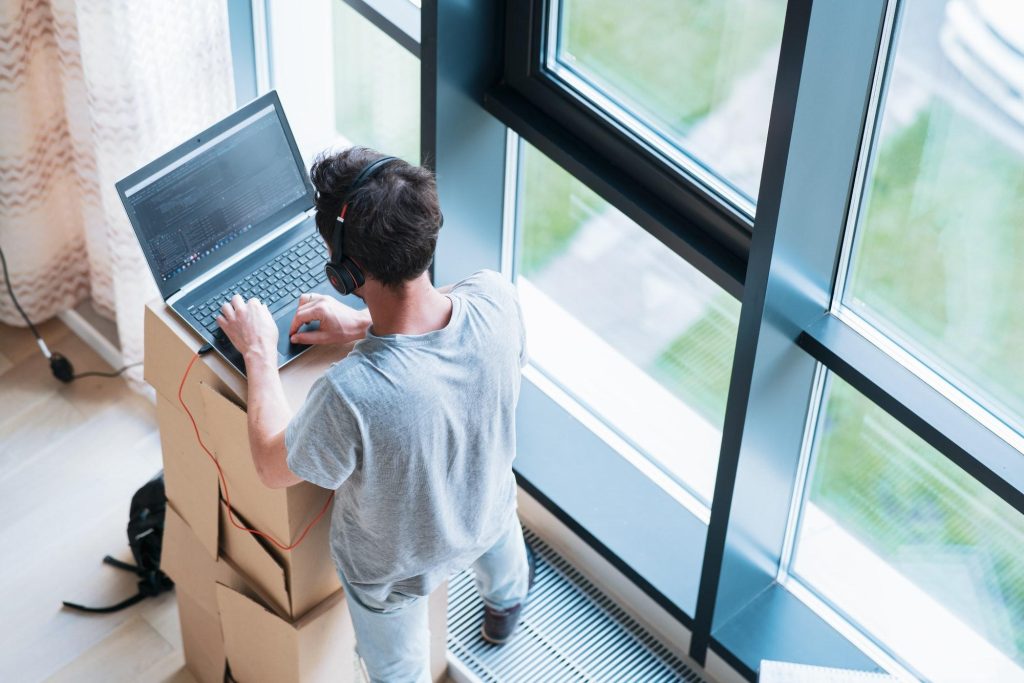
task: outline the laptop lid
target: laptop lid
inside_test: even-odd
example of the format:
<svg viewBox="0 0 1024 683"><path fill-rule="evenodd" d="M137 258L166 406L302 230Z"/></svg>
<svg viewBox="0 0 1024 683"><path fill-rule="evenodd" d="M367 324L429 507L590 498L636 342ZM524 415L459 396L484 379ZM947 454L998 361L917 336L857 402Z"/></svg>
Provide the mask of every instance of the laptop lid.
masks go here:
<svg viewBox="0 0 1024 683"><path fill-rule="evenodd" d="M120 181L115 186L164 300L186 285L294 217L313 208L314 192L276 91L271 91Z"/></svg>

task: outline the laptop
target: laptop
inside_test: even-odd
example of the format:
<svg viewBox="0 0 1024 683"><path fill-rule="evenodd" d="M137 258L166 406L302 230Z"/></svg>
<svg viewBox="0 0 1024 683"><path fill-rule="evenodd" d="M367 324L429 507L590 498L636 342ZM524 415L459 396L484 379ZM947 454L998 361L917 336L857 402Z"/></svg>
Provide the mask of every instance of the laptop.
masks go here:
<svg viewBox="0 0 1024 683"><path fill-rule="evenodd" d="M326 248L314 224L314 191L276 92L271 91L115 184L117 190L163 298L176 315L244 376L244 361L215 322L222 304L238 292L245 300L255 296L268 306L279 328L278 368L302 354L309 346L291 344L288 333L301 293L312 292L332 296L357 309L365 306L356 296L340 297L325 278ZM301 329L316 329L317 322Z"/></svg>

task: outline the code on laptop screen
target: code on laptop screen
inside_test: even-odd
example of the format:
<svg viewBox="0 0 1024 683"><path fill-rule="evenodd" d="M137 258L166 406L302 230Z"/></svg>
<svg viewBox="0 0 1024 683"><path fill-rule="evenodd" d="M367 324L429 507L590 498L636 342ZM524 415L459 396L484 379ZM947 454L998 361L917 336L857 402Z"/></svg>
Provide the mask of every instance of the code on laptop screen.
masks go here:
<svg viewBox="0 0 1024 683"><path fill-rule="evenodd" d="M269 106L126 191L126 200L132 204L141 235L160 279L166 281L193 267L238 237L255 229L268 230L274 227L260 224L306 193L302 172L297 166L280 121L273 106Z"/></svg>

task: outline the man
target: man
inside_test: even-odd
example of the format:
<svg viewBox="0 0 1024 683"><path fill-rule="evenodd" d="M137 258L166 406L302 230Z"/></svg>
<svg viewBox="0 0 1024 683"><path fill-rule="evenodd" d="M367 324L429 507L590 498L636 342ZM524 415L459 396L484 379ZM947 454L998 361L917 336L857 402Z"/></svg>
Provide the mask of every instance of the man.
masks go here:
<svg viewBox="0 0 1024 683"><path fill-rule="evenodd" d="M366 148L353 148L335 155L320 155L309 172L317 194L315 224L331 250L336 230L344 229L341 249L366 280L354 292L365 301L368 310L358 312L327 296L304 294L291 328L293 342L314 344L356 342L351 353L315 382L298 414L291 417L276 367L276 327L266 306L254 299L245 302L237 295L223 306L218 322L243 357L247 368L249 440L256 469L267 487L286 487L305 480L336 492L331 524L331 551L349 600L359 652L373 681L429 681L429 649L426 596L454 571L472 565L486 609L482 636L493 643L504 643L513 633L533 577L533 559L525 545L516 514L516 491L511 466L515 451L514 415L526 353L524 330L514 288L493 272L482 271L452 286L435 290L427 273L442 220L433 175L398 159L381 163L353 189L359 174L383 156ZM300 331L310 321L320 322L317 331Z"/></svg>

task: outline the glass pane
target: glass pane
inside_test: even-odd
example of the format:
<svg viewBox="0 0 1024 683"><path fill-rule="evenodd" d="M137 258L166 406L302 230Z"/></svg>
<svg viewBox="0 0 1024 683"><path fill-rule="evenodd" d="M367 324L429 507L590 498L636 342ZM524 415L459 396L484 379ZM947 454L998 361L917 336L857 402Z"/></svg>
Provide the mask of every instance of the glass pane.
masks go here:
<svg viewBox="0 0 1024 683"><path fill-rule="evenodd" d="M856 233L844 303L1020 430L1024 419L1024 306L1020 304L1024 283L1024 109L1024 6L1018 0L906 1L896 52Z"/></svg>
<svg viewBox="0 0 1024 683"><path fill-rule="evenodd" d="M289 0L268 0L268 35L273 86L278 91L301 154L310 162L315 155L326 148L362 144L414 161L419 161L419 60L341 0L308 0L298 12Z"/></svg>
<svg viewBox="0 0 1024 683"><path fill-rule="evenodd" d="M557 63L592 85L650 128L654 135L694 157L750 199L756 199L765 146L785 10L785 0L578 0L561 0Z"/></svg>
<svg viewBox="0 0 1024 683"><path fill-rule="evenodd" d="M519 290L527 322L531 359L628 440L707 503L712 495L740 304L669 249L535 149L524 144L519 230Z"/></svg>
<svg viewBox="0 0 1024 683"><path fill-rule="evenodd" d="M420 157L420 65L419 60L344 2L334 0L333 6L334 64L334 106L336 131L353 144L365 145L417 163Z"/></svg>
<svg viewBox="0 0 1024 683"><path fill-rule="evenodd" d="M794 570L808 584L930 680L1010 681L1024 678L1024 517L839 378L832 376L818 427L812 471L796 547Z"/></svg>

